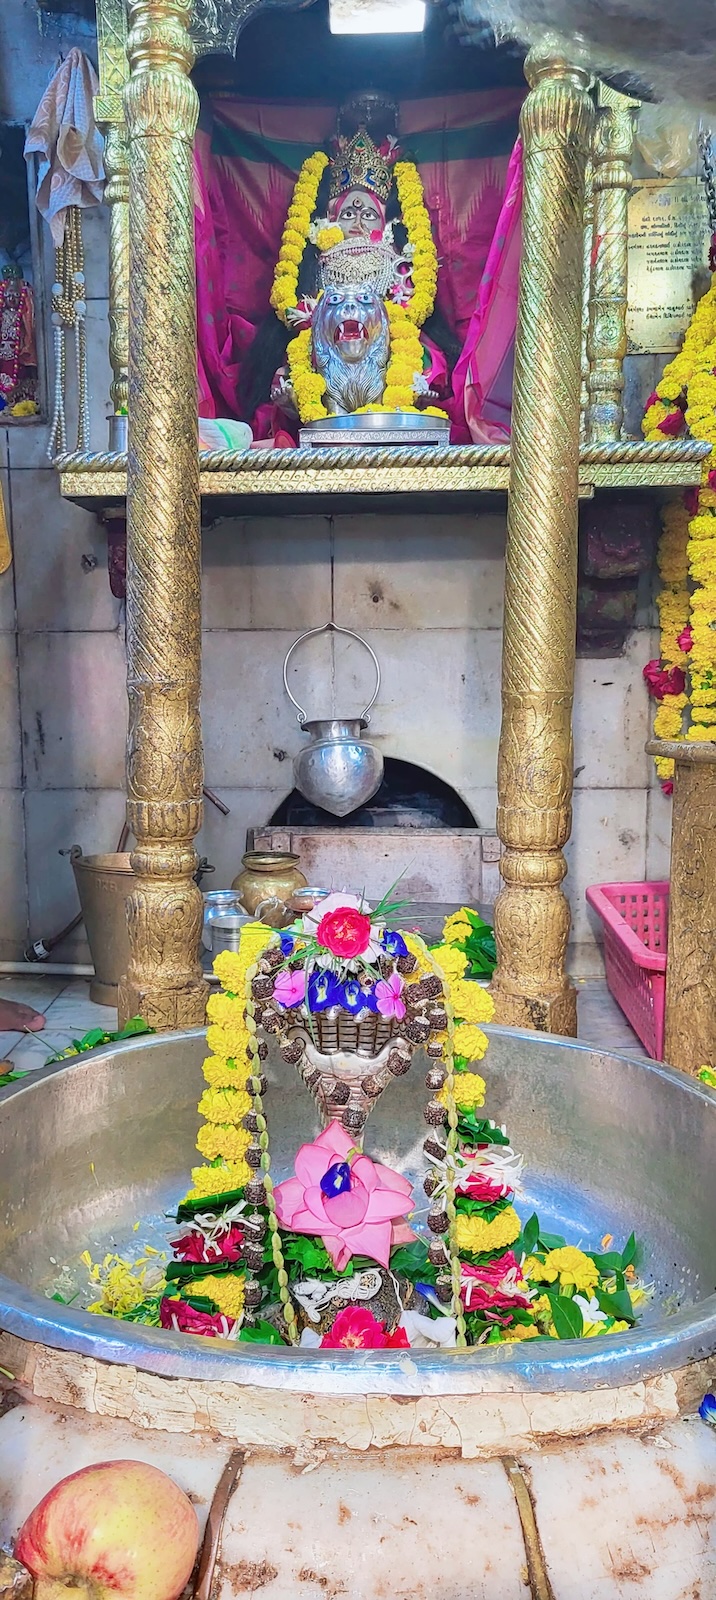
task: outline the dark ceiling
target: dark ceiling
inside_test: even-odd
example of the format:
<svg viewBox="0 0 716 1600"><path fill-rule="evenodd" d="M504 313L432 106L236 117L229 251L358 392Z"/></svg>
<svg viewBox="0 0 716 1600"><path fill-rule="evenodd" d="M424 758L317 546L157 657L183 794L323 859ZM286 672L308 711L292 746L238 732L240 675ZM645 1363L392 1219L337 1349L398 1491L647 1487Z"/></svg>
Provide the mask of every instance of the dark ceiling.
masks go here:
<svg viewBox="0 0 716 1600"><path fill-rule="evenodd" d="M494 47L488 34L484 43L465 44L457 35L451 8L445 3L429 5L427 25L423 34L334 36L329 32L328 0L318 0L303 11L267 11L246 25L240 37L235 62L226 57L203 58L194 73L199 88L224 88L256 98L342 99L354 91L373 87L400 99L489 87L525 85L522 70L523 52L516 46Z"/></svg>

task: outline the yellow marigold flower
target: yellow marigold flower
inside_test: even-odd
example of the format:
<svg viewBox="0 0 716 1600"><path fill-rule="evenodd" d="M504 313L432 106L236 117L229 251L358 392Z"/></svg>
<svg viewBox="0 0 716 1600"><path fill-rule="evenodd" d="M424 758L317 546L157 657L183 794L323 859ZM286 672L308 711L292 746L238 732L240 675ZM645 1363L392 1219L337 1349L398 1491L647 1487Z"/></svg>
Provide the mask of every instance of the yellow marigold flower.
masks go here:
<svg viewBox="0 0 716 1600"><path fill-rule="evenodd" d="M221 1157L230 1162L242 1159L251 1141L251 1136L246 1129L231 1126L208 1123L199 1129L196 1146L200 1153L209 1161Z"/></svg>
<svg viewBox="0 0 716 1600"><path fill-rule="evenodd" d="M252 1107L252 1100L246 1090L228 1086L224 1087L212 1086L203 1093L198 1106L199 1113L209 1123L239 1125Z"/></svg>
<svg viewBox="0 0 716 1600"><path fill-rule="evenodd" d="M506 1248L516 1240L521 1230L520 1221L513 1207L509 1206L491 1221L487 1221L482 1216L458 1214L455 1225L455 1239L456 1247L459 1252L481 1253L502 1250Z"/></svg>
<svg viewBox="0 0 716 1600"><path fill-rule="evenodd" d="M500 1342L517 1342L538 1337L540 1336L538 1328L533 1324L524 1324L520 1323L504 1329L501 1331Z"/></svg>
<svg viewBox="0 0 716 1600"><path fill-rule="evenodd" d="M575 1246L565 1246L549 1252L546 1259L540 1281L554 1281L558 1275L562 1287L574 1287L579 1291L591 1294L599 1281L599 1271L592 1259ZM539 1276L534 1272L534 1278Z"/></svg>
<svg viewBox="0 0 716 1600"><path fill-rule="evenodd" d="M343 231L338 225L332 225L320 230L316 236L316 245L320 252L328 251L343 242Z"/></svg>
<svg viewBox="0 0 716 1600"><path fill-rule="evenodd" d="M243 995L234 996L223 993L216 993L209 996L206 1011L209 1022L224 1026L235 1027L244 1027L244 1019L245 999Z"/></svg>
<svg viewBox="0 0 716 1600"><path fill-rule="evenodd" d="M488 1047L488 1040L482 1030L473 1024L467 1023L459 1023L454 1032L453 1043L455 1053L469 1060L480 1060L485 1054Z"/></svg>
<svg viewBox="0 0 716 1600"><path fill-rule="evenodd" d="M210 1274L196 1282L196 1292L209 1297L216 1305L220 1313L234 1320L240 1320L244 1306L244 1273L228 1273L226 1274Z"/></svg>
<svg viewBox="0 0 716 1600"><path fill-rule="evenodd" d="M443 941L447 943L459 942L467 939L472 931L472 927L466 911L463 909L446 918L443 928Z"/></svg>
<svg viewBox="0 0 716 1600"><path fill-rule="evenodd" d="M545 1281L538 1276L542 1268L542 1264L539 1259L533 1256L527 1256L522 1265L522 1275L525 1280Z"/></svg>
<svg viewBox="0 0 716 1600"><path fill-rule="evenodd" d="M186 1196L187 1200L209 1198L221 1193L243 1189L254 1174L244 1159L232 1162L224 1162L220 1167L200 1166L192 1169L191 1175L193 1187Z"/></svg>
<svg viewBox="0 0 716 1600"><path fill-rule="evenodd" d="M235 1060L238 1066L245 1062L249 1036L245 1027L238 1028L222 1026L214 1024L207 1028L207 1045L210 1051L215 1055L226 1060Z"/></svg>
<svg viewBox="0 0 716 1600"><path fill-rule="evenodd" d="M460 1111L470 1111L484 1104L486 1088L485 1080L478 1074L470 1072L455 1073L454 1082L454 1094L456 1105ZM447 1090L444 1084L437 1096L443 1105L447 1105Z"/></svg>
<svg viewBox="0 0 716 1600"><path fill-rule="evenodd" d="M244 1083L247 1069L243 1059L238 1066L222 1057L210 1056L203 1063L203 1074L206 1081L212 1088L242 1088Z"/></svg>
<svg viewBox="0 0 716 1600"><path fill-rule="evenodd" d="M440 944L432 952L434 959L445 978L449 981L463 977L469 964L467 957L453 946L446 944Z"/></svg>
<svg viewBox="0 0 716 1600"><path fill-rule="evenodd" d="M419 977L433 971L430 963L426 958L422 943L412 934L405 932L403 938L409 952L416 958L417 964L416 971L407 978L407 982L417 981Z"/></svg>
<svg viewBox="0 0 716 1600"><path fill-rule="evenodd" d="M91 1312L122 1318L136 1309L150 1293L160 1293L165 1286L164 1269L164 1257L158 1254L153 1261L143 1257L131 1263L117 1254L106 1255L102 1263L92 1263L89 1252L84 1252L81 1258L84 1264L90 1267L90 1280L100 1286L99 1298L88 1307Z"/></svg>
<svg viewBox="0 0 716 1600"><path fill-rule="evenodd" d="M489 991L476 982L457 979L450 983L450 998L455 1018L468 1023L489 1023L494 1018L494 1002Z"/></svg>

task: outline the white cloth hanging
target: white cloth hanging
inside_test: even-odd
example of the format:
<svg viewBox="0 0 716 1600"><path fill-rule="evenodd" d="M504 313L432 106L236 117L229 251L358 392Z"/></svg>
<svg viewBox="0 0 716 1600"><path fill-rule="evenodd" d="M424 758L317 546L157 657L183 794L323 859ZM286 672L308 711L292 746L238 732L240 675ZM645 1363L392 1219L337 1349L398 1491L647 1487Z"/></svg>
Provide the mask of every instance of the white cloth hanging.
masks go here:
<svg viewBox="0 0 716 1600"><path fill-rule="evenodd" d="M40 158L35 204L48 223L56 248L63 242L67 209L73 205L85 209L101 203L105 185L104 146L94 116L94 97L100 86L91 61L76 46L68 54L54 75L38 107L25 143L26 160L37 154Z"/></svg>

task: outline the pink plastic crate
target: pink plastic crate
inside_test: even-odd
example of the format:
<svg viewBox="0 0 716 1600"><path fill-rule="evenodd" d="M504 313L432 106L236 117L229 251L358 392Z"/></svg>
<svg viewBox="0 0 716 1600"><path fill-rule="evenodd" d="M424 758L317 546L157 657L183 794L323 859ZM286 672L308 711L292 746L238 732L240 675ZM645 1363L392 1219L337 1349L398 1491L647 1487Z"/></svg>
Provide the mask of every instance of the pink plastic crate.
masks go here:
<svg viewBox="0 0 716 1600"><path fill-rule="evenodd" d="M616 883L591 886L586 889L586 898L603 922L605 965L609 989L652 1058L663 1060L666 973L669 905L669 882Z"/></svg>

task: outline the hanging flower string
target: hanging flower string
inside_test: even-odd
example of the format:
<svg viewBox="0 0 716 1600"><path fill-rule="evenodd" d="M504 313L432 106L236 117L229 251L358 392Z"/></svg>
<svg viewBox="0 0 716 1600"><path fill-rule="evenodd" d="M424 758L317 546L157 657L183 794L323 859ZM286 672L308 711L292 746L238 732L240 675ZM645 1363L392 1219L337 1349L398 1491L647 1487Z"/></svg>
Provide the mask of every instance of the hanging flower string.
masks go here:
<svg viewBox="0 0 716 1600"><path fill-rule="evenodd" d="M661 628L661 660L649 663L643 672L651 692L660 703L654 721L654 734L661 739L712 740L716 729L716 278L696 308L681 351L668 365L647 405L642 427L647 439L677 437L688 432L693 438L708 441L712 449L701 465L701 485L684 493L682 504L667 505L662 518L663 530L657 558L663 587L658 600ZM668 793L672 787L673 762L657 756L657 771Z"/></svg>

